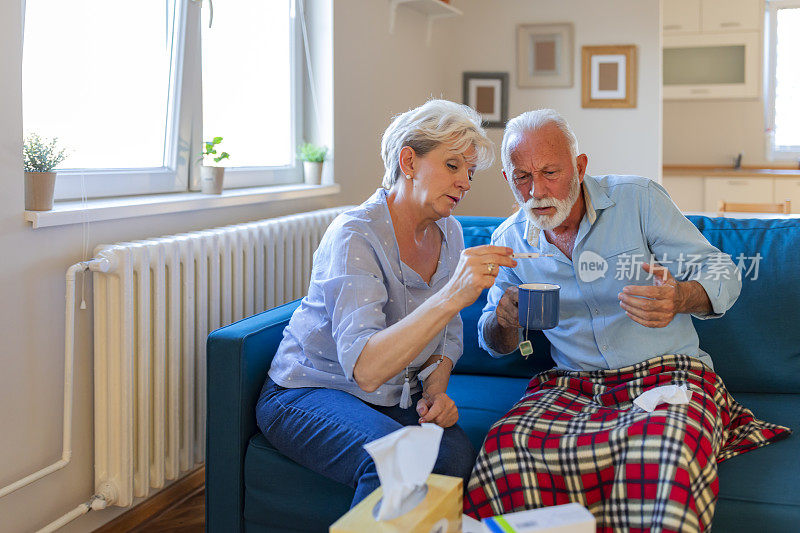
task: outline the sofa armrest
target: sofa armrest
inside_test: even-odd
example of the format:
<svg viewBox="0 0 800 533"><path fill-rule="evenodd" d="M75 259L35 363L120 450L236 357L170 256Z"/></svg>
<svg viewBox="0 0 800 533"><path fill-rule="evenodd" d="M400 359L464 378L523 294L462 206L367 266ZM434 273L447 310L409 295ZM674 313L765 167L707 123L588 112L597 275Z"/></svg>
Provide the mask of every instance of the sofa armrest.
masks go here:
<svg viewBox="0 0 800 533"><path fill-rule="evenodd" d="M256 430L255 406L272 359L283 336L283 331L301 300L296 300L216 330L209 335L207 344L206 519L207 532L241 532L244 500L243 466L248 442Z"/></svg>

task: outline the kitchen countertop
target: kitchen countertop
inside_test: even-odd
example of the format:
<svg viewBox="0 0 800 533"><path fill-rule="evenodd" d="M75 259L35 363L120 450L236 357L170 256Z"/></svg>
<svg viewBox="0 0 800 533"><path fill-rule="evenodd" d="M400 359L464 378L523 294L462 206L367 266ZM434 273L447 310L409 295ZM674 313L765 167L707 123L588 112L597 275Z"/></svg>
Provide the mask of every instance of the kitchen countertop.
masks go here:
<svg viewBox="0 0 800 533"><path fill-rule="evenodd" d="M775 168L753 167L745 167L738 169L713 166L663 165L663 175L676 176L684 175L688 176L731 177L771 177L800 178L800 169L794 168Z"/></svg>

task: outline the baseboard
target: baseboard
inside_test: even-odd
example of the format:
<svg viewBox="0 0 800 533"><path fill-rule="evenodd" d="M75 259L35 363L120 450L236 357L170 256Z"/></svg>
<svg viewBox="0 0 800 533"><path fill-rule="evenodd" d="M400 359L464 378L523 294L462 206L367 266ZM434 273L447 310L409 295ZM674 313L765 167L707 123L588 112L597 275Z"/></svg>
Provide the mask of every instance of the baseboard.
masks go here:
<svg viewBox="0 0 800 533"><path fill-rule="evenodd" d="M94 531L94 533L115 533L129 531L141 525L165 510L182 501L203 486L205 482L205 467L201 466L176 482L135 506Z"/></svg>

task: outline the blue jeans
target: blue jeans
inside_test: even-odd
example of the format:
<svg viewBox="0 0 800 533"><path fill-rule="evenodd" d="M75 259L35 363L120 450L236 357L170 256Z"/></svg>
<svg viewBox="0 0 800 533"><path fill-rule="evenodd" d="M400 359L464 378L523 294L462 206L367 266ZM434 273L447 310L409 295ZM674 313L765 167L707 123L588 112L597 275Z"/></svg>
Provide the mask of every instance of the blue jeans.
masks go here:
<svg viewBox="0 0 800 533"><path fill-rule="evenodd" d="M322 475L355 488L355 493L351 507L366 497L380 485L375 465L370 455L364 450L363 445L406 426L418 424L419 416L414 407L422 394L413 395L411 409L402 409L398 406L387 407L371 405L343 391L321 388L286 388L278 386L269 377L262 390L256 409L257 423L269 442L280 452L294 461ZM434 473L463 478L465 488L476 459L476 452L463 430L457 425L444 429L437 460L433 469Z"/></svg>

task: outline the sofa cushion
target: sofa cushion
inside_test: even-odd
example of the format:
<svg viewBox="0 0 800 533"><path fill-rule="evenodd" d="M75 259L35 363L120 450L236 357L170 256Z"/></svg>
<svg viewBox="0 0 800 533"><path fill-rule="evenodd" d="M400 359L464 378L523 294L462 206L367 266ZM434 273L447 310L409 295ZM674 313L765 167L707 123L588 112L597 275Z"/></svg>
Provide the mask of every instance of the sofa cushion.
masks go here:
<svg viewBox="0 0 800 533"><path fill-rule="evenodd" d="M759 392L800 393L800 307L800 286L793 271L800 262L800 219L740 219L712 218L692 216L691 220L712 244L731 256L737 264L741 253L743 268L742 291L735 305L720 319L694 321L700 340L700 347L711 355L716 369L732 392ZM747 270L753 263L749 258L760 254L757 279L754 271L747 275Z"/></svg>
<svg viewBox="0 0 800 533"><path fill-rule="evenodd" d="M800 477L800 439L796 434L786 439L730 459L719 465L720 495L714 523L714 531L793 531L800 523L800 492L797 488ZM800 394L781 394L739 393L734 396L738 402L752 410L757 418L789 427L796 431L800 428Z"/></svg>

